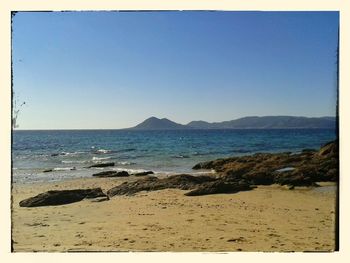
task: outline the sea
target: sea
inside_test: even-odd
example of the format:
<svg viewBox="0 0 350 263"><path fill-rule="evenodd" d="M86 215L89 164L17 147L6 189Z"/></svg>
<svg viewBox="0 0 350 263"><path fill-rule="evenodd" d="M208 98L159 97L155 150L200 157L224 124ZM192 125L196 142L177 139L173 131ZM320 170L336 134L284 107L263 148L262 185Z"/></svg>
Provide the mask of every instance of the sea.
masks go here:
<svg viewBox="0 0 350 263"><path fill-rule="evenodd" d="M92 177L93 173L109 170L126 171L133 173L152 170L157 175L169 175L181 173L197 174L207 172L203 171L192 170L192 166L200 162L226 157L247 155L259 152L268 152L272 153L283 152L297 153L304 149L318 149L326 143L336 138L336 131L331 129L259 129L229 130L164 130L160 131L116 130L14 130L12 136L12 183L32 183L67 180L86 177ZM89 165L114 161L115 167L95 168L87 168ZM53 172L42 172L50 168Z"/></svg>

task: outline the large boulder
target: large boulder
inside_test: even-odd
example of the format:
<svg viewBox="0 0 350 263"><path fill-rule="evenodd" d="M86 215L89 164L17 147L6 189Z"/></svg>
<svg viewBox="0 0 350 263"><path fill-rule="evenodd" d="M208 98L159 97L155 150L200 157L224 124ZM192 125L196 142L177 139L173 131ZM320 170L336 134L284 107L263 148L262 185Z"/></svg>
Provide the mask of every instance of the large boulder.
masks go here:
<svg viewBox="0 0 350 263"><path fill-rule="evenodd" d="M84 198L88 198L107 197L103 192L101 188L95 188L91 189L85 189L63 190L58 190L48 191L21 201L19 202L20 207L30 207L47 206L62 205L77 202L83 200Z"/></svg>

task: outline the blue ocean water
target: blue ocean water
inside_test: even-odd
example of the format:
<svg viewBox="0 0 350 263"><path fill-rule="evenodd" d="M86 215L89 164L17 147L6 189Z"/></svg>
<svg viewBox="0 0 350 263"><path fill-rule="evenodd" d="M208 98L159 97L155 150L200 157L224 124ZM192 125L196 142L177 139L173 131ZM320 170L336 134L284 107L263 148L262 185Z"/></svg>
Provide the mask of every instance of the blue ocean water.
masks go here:
<svg viewBox="0 0 350 263"><path fill-rule="evenodd" d="M151 170L158 174L191 173L198 172L191 169L196 163L223 157L252 154L258 152L283 152L287 151L296 152L306 148L312 148L317 149L322 145L336 138L336 131L326 129L307 129L285 130L277 129L267 130L179 130L157 131L111 130L74 130L40 131L14 131L12 149L13 173L13 182L28 183L67 179L83 177L89 177L97 171L106 170L126 170L130 172ZM115 167L86 169L86 166L103 162L115 162ZM54 169L54 172L42 173L44 169Z"/></svg>

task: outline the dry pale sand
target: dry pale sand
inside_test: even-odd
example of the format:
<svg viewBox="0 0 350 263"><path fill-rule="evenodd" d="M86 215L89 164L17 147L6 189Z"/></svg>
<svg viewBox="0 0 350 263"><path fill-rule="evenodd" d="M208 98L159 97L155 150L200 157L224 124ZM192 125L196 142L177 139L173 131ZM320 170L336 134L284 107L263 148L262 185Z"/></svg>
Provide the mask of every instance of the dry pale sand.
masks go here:
<svg viewBox="0 0 350 263"><path fill-rule="evenodd" d="M250 191L233 194L222 194L192 197L183 196L186 191L174 189L140 193L133 196L115 196L110 201L98 202L86 200L68 205L32 208L21 208L18 204L20 200L38 194L47 190L101 187L106 190L124 180L111 178L90 178L55 183L18 185L13 186L12 234L14 251L167 251L319 251L333 251L335 242L335 195L333 191L324 191L305 189L288 190L279 186L262 186Z"/></svg>

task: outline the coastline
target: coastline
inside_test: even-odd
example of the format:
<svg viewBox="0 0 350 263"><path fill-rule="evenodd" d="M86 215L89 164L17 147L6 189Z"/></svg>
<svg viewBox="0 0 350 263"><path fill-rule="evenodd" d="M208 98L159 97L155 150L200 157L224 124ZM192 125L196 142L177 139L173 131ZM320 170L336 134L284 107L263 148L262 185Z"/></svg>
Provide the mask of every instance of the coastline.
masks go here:
<svg viewBox="0 0 350 263"><path fill-rule="evenodd" d="M219 194L187 197L183 194L187 191L176 189L168 189L150 192L141 192L131 196L118 196L104 202L96 202L87 199L80 202L65 205L28 208L19 207L19 201L45 191L68 189L101 187L104 191L123 182L133 180L138 178L86 178L57 182L13 185L12 233L14 252L53 251L146 251L191 251L195 252L206 251L214 252L229 251L333 251L335 247L335 191L317 191L312 187L296 187L293 191L278 185L260 186L250 191L231 194ZM335 186L335 183L320 183L324 186Z"/></svg>

